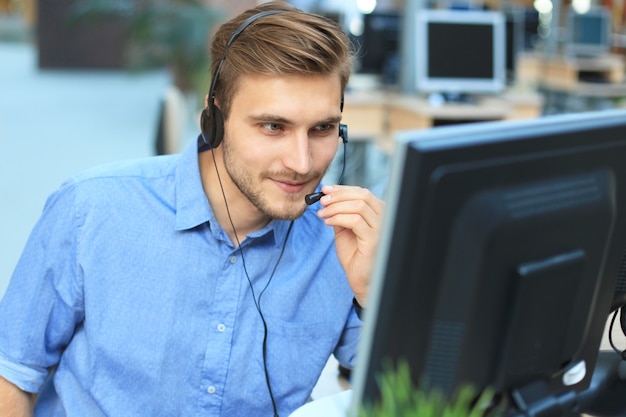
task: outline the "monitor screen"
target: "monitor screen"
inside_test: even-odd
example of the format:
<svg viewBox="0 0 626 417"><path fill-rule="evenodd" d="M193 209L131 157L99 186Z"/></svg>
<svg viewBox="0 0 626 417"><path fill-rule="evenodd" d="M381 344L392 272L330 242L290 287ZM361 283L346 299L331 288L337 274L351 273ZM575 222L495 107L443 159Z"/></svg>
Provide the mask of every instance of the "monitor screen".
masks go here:
<svg viewBox="0 0 626 417"><path fill-rule="evenodd" d="M399 135L393 160L384 225L364 321L364 329L353 384L355 406L376 401L380 396L377 382L387 363L407 362L416 385L424 381L450 395L466 384L478 390L490 387L511 407L574 406L564 401L589 388L606 320L614 305L615 290L626 242L626 110L606 111L550 116L524 121L491 122L407 132Z"/></svg>
<svg viewBox="0 0 626 417"><path fill-rule="evenodd" d="M359 41L358 55L360 64L359 69L360 73L375 74L381 76L381 80L387 83L393 83L397 81L399 66L399 47L401 28L401 13L389 11L387 12L375 12L363 15L363 33Z"/></svg>
<svg viewBox="0 0 626 417"><path fill-rule="evenodd" d="M567 26L568 40L566 47L567 52L579 55L595 55L609 52L611 47L611 16L609 10L601 6L597 6L584 13L579 13L570 8L568 12Z"/></svg>
<svg viewBox="0 0 626 417"><path fill-rule="evenodd" d="M416 78L418 91L427 92L468 94L475 93L496 93L504 88L506 79L505 44L505 20L503 14L499 12L468 10L422 10L416 14Z"/></svg>
<svg viewBox="0 0 626 417"><path fill-rule="evenodd" d="M515 84L517 75L516 72L519 55L525 51L534 50L539 46L540 39L539 34L539 16L537 11L533 8L516 7L518 6L503 10L505 18L505 35L506 43L505 47L506 53L505 63L506 71L506 80L509 85Z"/></svg>
<svg viewBox="0 0 626 417"><path fill-rule="evenodd" d="M543 32L540 29L541 24L539 12L533 7L528 7L523 10L523 30L524 34L523 47L524 50L535 50L540 46L542 37L539 33Z"/></svg>

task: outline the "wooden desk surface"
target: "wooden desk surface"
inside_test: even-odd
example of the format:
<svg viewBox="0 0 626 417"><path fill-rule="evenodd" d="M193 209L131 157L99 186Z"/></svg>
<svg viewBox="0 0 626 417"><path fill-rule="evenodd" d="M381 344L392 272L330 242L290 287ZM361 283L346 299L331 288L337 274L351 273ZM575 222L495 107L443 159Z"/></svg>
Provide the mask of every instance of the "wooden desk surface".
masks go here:
<svg viewBox="0 0 626 417"><path fill-rule="evenodd" d="M538 53L525 53L518 57L518 72L520 77L526 80L549 90L584 96L614 98L626 95L626 62L623 55L607 54L591 57L574 57L563 54L549 55ZM600 82L590 82L586 79L589 75L594 76Z"/></svg>
<svg viewBox="0 0 626 417"><path fill-rule="evenodd" d="M506 120L537 117L541 114L542 96L533 90L511 89L500 95L479 97L473 103L444 103L440 105L434 105L423 95L407 95L391 91L372 90L347 92L343 102L345 102L342 122L349 125L350 138L356 140L371 140L380 145L385 151L389 151L394 134L399 131L430 128L439 122L462 121Z"/></svg>
<svg viewBox="0 0 626 417"><path fill-rule="evenodd" d="M576 82L578 83L567 85L562 85L547 83L543 84L543 87L549 90L553 90L566 93L573 95L589 97L618 98L626 96L626 83L604 83L582 82Z"/></svg>
<svg viewBox="0 0 626 417"><path fill-rule="evenodd" d="M344 98L344 107L341 121L349 126L349 136L351 140L368 140L386 134L386 116L387 94L380 91L362 91L347 93Z"/></svg>
<svg viewBox="0 0 626 417"><path fill-rule="evenodd" d="M453 119L480 120L503 119L511 112L511 105L501 98L497 97L482 97L471 103L461 103L451 102L439 104L431 104L425 97L414 96L394 95L389 97L391 110L406 110L427 117L435 119Z"/></svg>

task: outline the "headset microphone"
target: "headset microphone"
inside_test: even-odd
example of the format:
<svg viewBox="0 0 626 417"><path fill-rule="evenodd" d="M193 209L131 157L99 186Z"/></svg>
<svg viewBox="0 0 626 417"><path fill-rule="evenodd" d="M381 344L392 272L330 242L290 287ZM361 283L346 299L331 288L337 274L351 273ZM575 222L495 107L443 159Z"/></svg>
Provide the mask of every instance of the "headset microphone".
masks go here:
<svg viewBox="0 0 626 417"><path fill-rule="evenodd" d="M305 201L307 205L311 205L320 200L325 194L322 192L314 192L316 193L308 194L305 197Z"/></svg>
<svg viewBox="0 0 626 417"><path fill-rule="evenodd" d="M341 137L344 145L342 169L338 183L341 184L342 182L345 170L348 138L348 126L345 124L339 124L339 137ZM305 195L305 202L307 205L311 205L319 201L325 194L322 192L317 192ZM341 108L343 111L343 98L341 104Z"/></svg>

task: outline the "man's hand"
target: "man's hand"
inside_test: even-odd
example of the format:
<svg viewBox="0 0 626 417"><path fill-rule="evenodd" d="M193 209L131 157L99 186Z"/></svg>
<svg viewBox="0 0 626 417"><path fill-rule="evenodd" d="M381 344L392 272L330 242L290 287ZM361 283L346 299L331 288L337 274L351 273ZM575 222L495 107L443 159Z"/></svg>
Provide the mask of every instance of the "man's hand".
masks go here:
<svg viewBox="0 0 626 417"><path fill-rule="evenodd" d="M384 209L384 203L368 190L360 187L334 185L336 186L325 186L321 189L325 195L321 198L320 202L323 207L317 215L324 220L326 224L333 227L335 232L335 244L338 257L346 273L349 283L359 304L365 308L369 287L370 279L373 269L374 259L380 234Z"/></svg>

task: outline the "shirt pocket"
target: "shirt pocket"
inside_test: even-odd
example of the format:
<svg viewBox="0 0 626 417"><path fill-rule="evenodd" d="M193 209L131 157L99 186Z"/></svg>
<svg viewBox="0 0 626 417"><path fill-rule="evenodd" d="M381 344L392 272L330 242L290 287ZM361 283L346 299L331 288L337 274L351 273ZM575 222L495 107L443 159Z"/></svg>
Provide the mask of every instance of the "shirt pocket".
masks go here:
<svg viewBox="0 0 626 417"><path fill-rule="evenodd" d="M271 374L288 376L288 380L292 390L295 388L309 394L317 381L330 356L338 343L341 333L337 328L337 324L330 322L296 322L268 319L268 329L267 350L268 364Z"/></svg>

